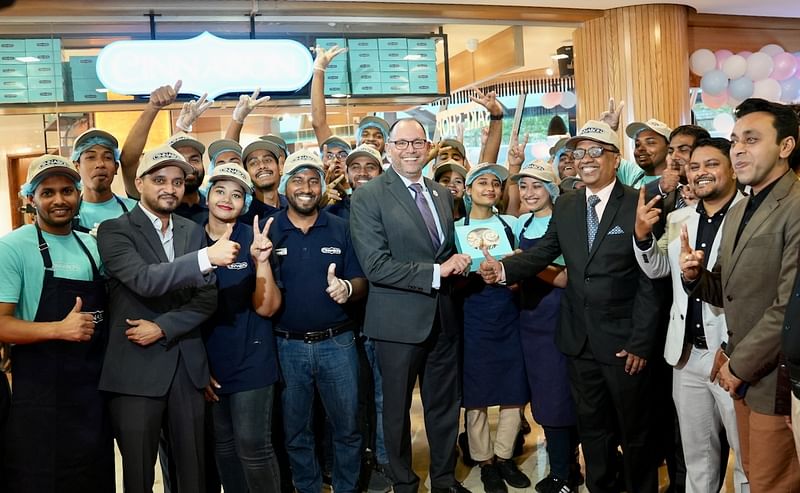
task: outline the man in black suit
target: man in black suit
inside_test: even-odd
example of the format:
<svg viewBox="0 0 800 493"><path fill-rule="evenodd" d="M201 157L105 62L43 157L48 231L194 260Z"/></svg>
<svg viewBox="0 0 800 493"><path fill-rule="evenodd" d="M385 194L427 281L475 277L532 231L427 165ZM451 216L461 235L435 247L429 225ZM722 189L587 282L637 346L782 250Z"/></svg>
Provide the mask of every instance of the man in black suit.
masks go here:
<svg viewBox="0 0 800 493"><path fill-rule="evenodd" d="M136 493L152 492L159 435L163 426L174 447L178 486L181 491L204 492L203 429L204 413L203 390L209 382L209 370L199 325L216 311L217 297L212 265L227 265L234 260L238 246L227 238L207 249L203 230L193 222L173 214L183 195L185 175L194 170L172 147L164 146L145 154L138 167L136 185L140 195L139 206L118 218L102 222L98 232L98 247L109 282L110 330L109 341L98 389L110 393L109 406L115 435L122 455L125 491Z"/></svg>
<svg viewBox="0 0 800 493"><path fill-rule="evenodd" d="M366 335L375 340L383 380L385 440L395 493L417 493L419 480L412 468L410 421L409 413L414 385L419 375L431 459L430 472L433 493L468 491L455 480L455 445L458 429L460 398L458 347L462 327L451 291L450 277L462 273L470 264L470 257L455 253L452 199L447 189L421 175L430 147L424 127L414 119L397 120L390 130L389 151L391 166L386 172L358 188L352 197L350 218L352 240L361 265L370 284L364 327Z"/></svg>
<svg viewBox="0 0 800 493"><path fill-rule="evenodd" d="M563 195L556 203L547 232L535 247L501 261L485 260L479 271L487 283L502 282L511 284L536 275L563 253L569 278L561 308L560 328L556 335L556 344L569 358L569 375L578 415L579 433L586 461L587 485L592 493L614 491L616 445L621 440L624 456L627 490L634 492L657 492L657 465L652 452L648 450L651 422L649 418L650 376L647 360L653 356L656 337L656 299L651 282L639 269L631 246L639 193L616 181L616 170L620 161L618 137L605 122L589 121L567 145L574 150L572 155L587 189Z"/></svg>

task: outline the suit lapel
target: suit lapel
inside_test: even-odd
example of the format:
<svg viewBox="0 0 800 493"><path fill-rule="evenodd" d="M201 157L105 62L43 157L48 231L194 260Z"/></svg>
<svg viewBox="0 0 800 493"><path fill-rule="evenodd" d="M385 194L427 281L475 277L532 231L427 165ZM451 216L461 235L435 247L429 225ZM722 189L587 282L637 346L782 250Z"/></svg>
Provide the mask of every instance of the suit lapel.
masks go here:
<svg viewBox="0 0 800 493"><path fill-rule="evenodd" d="M592 258L609 231L610 227L613 222L621 204L624 191L620 183L616 182L609 197L609 201L604 210L591 250L588 255L587 262L591 261ZM586 204L584 200L584 209L586 208ZM587 222L584 217L584 224Z"/></svg>
<svg viewBox="0 0 800 493"><path fill-rule="evenodd" d="M173 214L171 220L173 223L173 242L175 258L176 258L186 253L186 249L187 237L185 228L185 224L174 221L176 216L177 215Z"/></svg>
<svg viewBox="0 0 800 493"><path fill-rule="evenodd" d="M133 224L139 228L141 233L154 254L160 262L168 263L168 259L165 253L162 245L154 226L147 215L141 210L141 206L136 206L130 213L130 219Z"/></svg>
<svg viewBox="0 0 800 493"><path fill-rule="evenodd" d="M415 223L422 234L427 238L429 237L428 230L420 212L413 199L411 193L397 173L391 167L386 170L386 184L389 191L395 198L405 211L407 216ZM431 243L431 250L433 250L433 246Z"/></svg>

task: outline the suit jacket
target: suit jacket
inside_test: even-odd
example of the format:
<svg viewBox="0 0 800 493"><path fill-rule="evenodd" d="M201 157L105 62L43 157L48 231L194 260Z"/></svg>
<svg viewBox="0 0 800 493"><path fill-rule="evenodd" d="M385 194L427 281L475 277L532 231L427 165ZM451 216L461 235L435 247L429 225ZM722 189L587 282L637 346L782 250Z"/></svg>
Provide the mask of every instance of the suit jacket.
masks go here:
<svg viewBox="0 0 800 493"><path fill-rule="evenodd" d="M681 367L685 364L691 351L692 344L686 337L686 318L688 302L688 296L683 287L679 264L679 257L681 250L680 234L683 225L687 226L690 244L695 245L700 217L695 206L688 206L675 211L667 216L667 229L665 234L647 250L640 250L634 238L633 245L637 253L636 258L641 269L652 279L671 276L673 297L663 358L671 365ZM715 350L724 341L728 340L725 316L722 309L707 303L702 303L702 316L707 345L711 350ZM721 229L716 236L706 263L713 266L717 260L722 234ZM743 195L737 191L734 199L734 203L742 199Z"/></svg>
<svg viewBox="0 0 800 493"><path fill-rule="evenodd" d="M99 386L100 390L123 394L154 397L163 396L168 392L180 357L184 363L195 386L199 389L208 385L209 373L205 349L200 332L200 325L216 311L217 295L214 274L204 275L199 270L196 252L206 246L203 230L193 222L176 214L172 214L175 258L174 262L169 262L153 225L140 207L135 207L132 211L112 220L103 221L98 229L98 247L106 273L109 277L110 335ZM166 337L146 347L130 342L125 335L128 326L126 319L143 319L155 322L165 333Z"/></svg>
<svg viewBox="0 0 800 493"><path fill-rule="evenodd" d="M546 233L533 248L503 260L507 283L512 284L522 279L534 276L563 253L568 273L568 283L562 298L560 327L556 334L556 344L563 353L570 356L579 356L588 340L595 360L608 364L624 364L625 360L614 355L622 349L641 357L651 358L657 334L658 304L652 283L639 269L632 246L638 192L616 181L601 220L591 251L588 250L586 214L586 190L580 190L562 195L555 204L553 214Z"/></svg>
<svg viewBox="0 0 800 493"><path fill-rule="evenodd" d="M778 360L781 343L781 330L786 308L797 272L800 243L800 184L796 175L789 170L777 183L755 212L744 229L734 249L734 241L748 201L743 200L731 207L723 225L719 259L712 272L704 271L692 293L717 306L724 306L729 333L728 353L731 367L737 376L750 384L745 398L748 405L758 413L776 415L775 407Z"/></svg>
<svg viewBox="0 0 800 493"><path fill-rule="evenodd" d="M420 343L428 337L438 311L442 328L446 334L453 335L461 329L450 285L445 277L439 290L432 289L434 263L442 263L455 253L452 199L447 189L427 178L424 183L431 193L433 204L443 230L444 240L438 250L434 251L426 226L410 192L396 172L390 167L381 175L356 190L352 197L350 219L352 240L357 256L370 284L364 329L368 336L378 339L407 343Z"/></svg>

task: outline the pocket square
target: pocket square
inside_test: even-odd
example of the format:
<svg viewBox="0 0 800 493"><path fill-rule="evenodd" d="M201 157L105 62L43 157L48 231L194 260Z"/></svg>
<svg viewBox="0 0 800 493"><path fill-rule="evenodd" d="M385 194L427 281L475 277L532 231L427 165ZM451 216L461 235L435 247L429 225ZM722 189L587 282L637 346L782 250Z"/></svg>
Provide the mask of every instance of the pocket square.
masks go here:
<svg viewBox="0 0 800 493"><path fill-rule="evenodd" d="M607 234L610 235L619 235L624 234L624 230L618 225L612 228Z"/></svg>

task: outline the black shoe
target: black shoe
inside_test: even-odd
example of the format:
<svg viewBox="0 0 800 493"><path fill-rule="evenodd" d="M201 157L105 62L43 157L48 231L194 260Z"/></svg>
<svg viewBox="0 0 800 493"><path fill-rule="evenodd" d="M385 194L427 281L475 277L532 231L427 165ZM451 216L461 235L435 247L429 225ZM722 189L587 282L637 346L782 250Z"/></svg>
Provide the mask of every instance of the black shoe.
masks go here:
<svg viewBox="0 0 800 493"><path fill-rule="evenodd" d="M480 466L480 474L481 480L484 486L484 493L507 493L508 491L507 487L500 472L498 465L494 463L488 463Z"/></svg>
<svg viewBox="0 0 800 493"><path fill-rule="evenodd" d="M472 493L460 483L456 483L455 485L448 487L442 488L438 487L431 487L431 493Z"/></svg>
<svg viewBox="0 0 800 493"><path fill-rule="evenodd" d="M463 433L459 434L457 442L462 456L462 462L468 467L473 467L477 465L477 462L473 460L470 454L469 450L468 437L466 432L461 432Z"/></svg>
<svg viewBox="0 0 800 493"><path fill-rule="evenodd" d="M381 465L376 464L371 471L367 488L367 493L387 493L392 490L393 483L386 473Z"/></svg>
<svg viewBox="0 0 800 493"><path fill-rule="evenodd" d="M504 481L514 488L521 489L531 487L531 480L523 473L519 469L515 462L511 459L505 460L496 458L495 463L500 475Z"/></svg>
<svg viewBox="0 0 800 493"><path fill-rule="evenodd" d="M569 482L555 477L551 475L550 474L535 485L535 490L539 493L577 493L578 489L570 485Z"/></svg>

